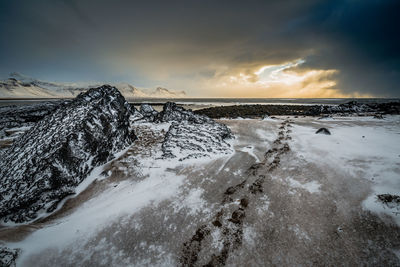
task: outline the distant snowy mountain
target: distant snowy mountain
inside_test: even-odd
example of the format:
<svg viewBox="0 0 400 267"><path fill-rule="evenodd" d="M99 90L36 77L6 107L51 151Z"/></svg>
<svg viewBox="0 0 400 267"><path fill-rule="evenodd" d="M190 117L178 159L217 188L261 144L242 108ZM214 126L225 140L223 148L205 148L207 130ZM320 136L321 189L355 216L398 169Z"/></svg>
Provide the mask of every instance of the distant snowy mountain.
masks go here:
<svg viewBox="0 0 400 267"><path fill-rule="evenodd" d="M112 84L126 97L149 97L149 94L138 88L131 85L127 83L120 83L116 84Z"/></svg>
<svg viewBox="0 0 400 267"><path fill-rule="evenodd" d="M75 97L80 93L86 91L90 88L101 86L103 84L97 83L58 83L38 80L18 73L11 73L8 79L0 80L0 98L64 98ZM185 97L186 93L183 91L175 91L160 87L158 87L153 91L150 89L140 89L127 83L111 83L110 85L114 86L127 98L178 98Z"/></svg>
<svg viewBox="0 0 400 267"><path fill-rule="evenodd" d="M155 91L151 94L154 97L168 98L179 97L185 97L186 95L185 91L171 91L165 88L161 87L157 87Z"/></svg>

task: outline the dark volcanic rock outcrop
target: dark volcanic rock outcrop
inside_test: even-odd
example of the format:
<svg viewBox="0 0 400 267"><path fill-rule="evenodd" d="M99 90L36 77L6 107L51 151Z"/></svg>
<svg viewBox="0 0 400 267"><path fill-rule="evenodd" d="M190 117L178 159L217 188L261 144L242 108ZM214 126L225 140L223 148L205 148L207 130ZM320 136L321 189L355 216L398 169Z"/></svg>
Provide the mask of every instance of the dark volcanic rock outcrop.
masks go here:
<svg viewBox="0 0 400 267"><path fill-rule="evenodd" d="M350 102L338 105L260 105L239 105L214 107L197 110L194 112L197 114L205 115L211 118L236 118L240 117L247 118L256 118L263 117L266 115L293 115L316 116L320 116L330 114L334 114L346 116L351 115L364 115L387 114L400 114L400 102L374 103L360 103L356 101L350 101Z"/></svg>
<svg viewBox="0 0 400 267"><path fill-rule="evenodd" d="M375 108L372 106L365 104L359 103L356 101L350 101L350 102L338 105L322 105L314 106L310 112L312 116L314 112L316 115L323 114L352 114L365 113L374 112Z"/></svg>
<svg viewBox="0 0 400 267"><path fill-rule="evenodd" d="M140 109L140 111L139 111L142 116L142 119L149 122L153 122L158 115L158 113L151 105L147 104L141 104Z"/></svg>
<svg viewBox="0 0 400 267"><path fill-rule="evenodd" d="M355 101L350 101L350 102L338 105L328 105L322 106L324 105L318 106L313 108L314 112L319 112L322 114L369 114L367 115L374 114L400 114L400 102L375 103L370 103L366 104Z"/></svg>
<svg viewBox="0 0 400 267"><path fill-rule="evenodd" d="M155 120L157 122L172 122L166 135L162 145L163 156L169 158L177 157L181 160L192 158L209 157L214 154L227 154L232 152L231 146L226 140L234 137L233 136L229 128L225 125L217 122L205 116L197 115L190 111L176 105L175 103L167 102L164 106L162 111L158 114Z"/></svg>
<svg viewBox="0 0 400 267"><path fill-rule="evenodd" d="M187 121L199 124L213 122L213 120L205 116L199 115L194 114L191 110L186 110L182 107L173 102L168 102L163 106L163 110L159 113L157 115L155 119L156 122L164 122L177 121L175 122Z"/></svg>
<svg viewBox="0 0 400 267"><path fill-rule="evenodd" d="M77 98L37 123L28 131L17 139L11 147L7 149L0 160L0 219L5 222L10 221L19 223L32 220L38 217L39 211L51 212L55 210L60 200L69 195L74 194L76 186L80 184L94 168L112 159L115 153L123 149L132 143L136 137L129 129L130 106L116 88L107 85L97 88L91 89L85 93L80 94Z"/></svg>
<svg viewBox="0 0 400 267"><path fill-rule="evenodd" d="M39 103L17 106L8 106L0 107L0 138L5 135L5 130L9 128L18 127L31 126L48 115L52 113L60 107L70 102L69 100L59 100L57 101L48 101Z"/></svg>

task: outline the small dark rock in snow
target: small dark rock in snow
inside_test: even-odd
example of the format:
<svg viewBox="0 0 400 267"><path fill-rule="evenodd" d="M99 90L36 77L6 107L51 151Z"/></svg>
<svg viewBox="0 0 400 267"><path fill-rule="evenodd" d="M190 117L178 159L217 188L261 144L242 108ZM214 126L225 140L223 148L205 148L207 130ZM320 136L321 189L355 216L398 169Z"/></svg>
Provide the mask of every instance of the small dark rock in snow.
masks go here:
<svg viewBox="0 0 400 267"><path fill-rule="evenodd" d="M331 135L330 131L328 129L324 128L321 128L317 130L316 133L316 134L320 134Z"/></svg>
<svg viewBox="0 0 400 267"><path fill-rule="evenodd" d="M379 119L383 119L384 118L382 114L376 114L375 113L374 118Z"/></svg>
<svg viewBox="0 0 400 267"><path fill-rule="evenodd" d="M222 224L219 220L215 220L214 222L213 220L213 225L217 227L221 227L222 225Z"/></svg>
<svg viewBox="0 0 400 267"><path fill-rule="evenodd" d="M396 195L388 194L381 194L376 196L378 197L378 198L381 202L386 203L395 203L400 204L400 196Z"/></svg>
<svg viewBox="0 0 400 267"><path fill-rule="evenodd" d="M54 211L61 200L67 196L75 193L75 189L90 173L94 167L101 165L114 158L114 153L118 152L130 145L137 138L129 129L129 117L132 112L130 106L122 95L115 87L106 85L101 87L91 89L77 96L74 100L58 109L38 122L29 130L15 141L12 146L5 150L0 159L0 220L5 222L10 221L18 223L34 220L42 210L48 213Z"/></svg>

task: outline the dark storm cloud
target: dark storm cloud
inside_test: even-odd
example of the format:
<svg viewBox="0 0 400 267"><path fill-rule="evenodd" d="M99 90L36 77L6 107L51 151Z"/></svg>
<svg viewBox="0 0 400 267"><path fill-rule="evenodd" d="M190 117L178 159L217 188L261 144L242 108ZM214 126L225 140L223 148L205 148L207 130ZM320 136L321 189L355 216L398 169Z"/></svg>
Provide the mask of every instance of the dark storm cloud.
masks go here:
<svg viewBox="0 0 400 267"><path fill-rule="evenodd" d="M77 80L114 80L123 79L144 85L152 86L154 81L168 83L168 78L205 79L224 74L218 68L224 65L227 73L235 69L251 69L270 64L279 64L301 58L307 59L301 68L326 69L337 69L338 88L347 93L357 92L383 96L400 96L398 85L400 80L398 19L396 13L400 6L398 1L320 1L316 0L296 1L109 1L70 1L24 1L18 0L0 2L0 53L1 59L0 72L3 76L12 71L19 71L45 78Z"/></svg>
<svg viewBox="0 0 400 267"><path fill-rule="evenodd" d="M310 36L310 40L315 40L318 50L316 54L308 58L308 66L319 68L332 68L340 70L339 79L339 86L345 91L350 92L354 90L385 96L400 96L400 55L399 50L400 44L399 19L397 13L400 7L400 1L341 1L334 4L323 4L311 10L309 16L293 28L306 36Z"/></svg>
<svg viewBox="0 0 400 267"><path fill-rule="evenodd" d="M81 21L87 24L87 25L94 26L94 24L91 18L84 12L80 9L76 1L72 0L63 0L63 1L67 7L69 7Z"/></svg>

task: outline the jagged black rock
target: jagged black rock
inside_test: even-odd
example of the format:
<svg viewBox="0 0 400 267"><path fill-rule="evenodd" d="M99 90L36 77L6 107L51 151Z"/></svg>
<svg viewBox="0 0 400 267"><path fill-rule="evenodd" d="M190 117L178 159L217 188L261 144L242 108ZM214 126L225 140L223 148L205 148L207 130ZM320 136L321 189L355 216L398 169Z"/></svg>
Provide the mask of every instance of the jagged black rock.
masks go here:
<svg viewBox="0 0 400 267"><path fill-rule="evenodd" d="M132 113L131 108L119 91L114 87L105 85L101 87L91 89L79 95L72 101L54 112L35 124L31 129L21 136L2 154L3 156L0 160L0 219L5 222L10 221L18 223L34 220L38 217L38 213L43 211L47 213L54 211L61 200L67 196L75 193L75 188L87 177L94 167L98 166L112 159L115 153L130 145L136 138L135 134L129 130L129 117Z"/></svg>
<svg viewBox="0 0 400 267"><path fill-rule="evenodd" d="M152 122L154 121L158 114L158 113L151 105L147 104L141 104L140 108L140 112L142 115L143 116L142 119L146 120L144 121Z"/></svg>

